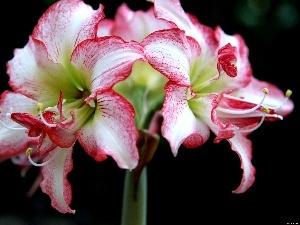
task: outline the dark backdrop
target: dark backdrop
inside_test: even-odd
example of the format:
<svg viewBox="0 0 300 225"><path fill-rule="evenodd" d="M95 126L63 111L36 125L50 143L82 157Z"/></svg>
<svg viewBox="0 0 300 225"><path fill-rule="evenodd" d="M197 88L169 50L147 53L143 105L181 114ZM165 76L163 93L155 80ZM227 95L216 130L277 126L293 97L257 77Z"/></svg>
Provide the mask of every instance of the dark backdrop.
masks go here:
<svg viewBox="0 0 300 225"><path fill-rule="evenodd" d="M211 139L199 149L180 149L178 156L174 158L166 143L162 141L158 151L148 167L149 183L149 192L148 225L181 224L185 225L236 224L242 225L255 224L279 225L288 224L300 224L300 200L299 191L300 165L298 137L299 115L299 38L299 9L297 0L201 0L195 1L181 0L183 7L186 11L196 15L202 23L214 27L219 24L227 34L239 33L243 36L250 50L250 58L255 76L259 79L270 81L285 91L288 87L294 91L291 97L295 104L294 112L281 122L265 123L257 130L249 136L253 142L253 163L257 171L256 182L245 194L232 194L231 191L237 187L241 178L241 171L238 157L230 148L227 142L213 144ZM32 168L25 179L21 177L19 169L9 161L0 164L0 224L30 225L51 224L90 225L107 224L114 225L119 224L120 216L124 170L119 169L111 158L101 164L95 162L76 144L74 155L74 170L69 174L73 190L73 201L71 206L76 209L76 215L64 215L51 208L49 197L38 190L33 197L27 198L26 193L38 172L38 168ZM12 58L13 49L24 47L38 19L51 3L40 0L21 0L17 1L3 1L1 8L1 27L0 62L1 92L7 88L6 62ZM115 10L124 1L110 0L102 0L107 17L113 17ZM125 1L133 9L147 9L151 4L143 0ZM85 0L96 8L100 2L94 0Z"/></svg>

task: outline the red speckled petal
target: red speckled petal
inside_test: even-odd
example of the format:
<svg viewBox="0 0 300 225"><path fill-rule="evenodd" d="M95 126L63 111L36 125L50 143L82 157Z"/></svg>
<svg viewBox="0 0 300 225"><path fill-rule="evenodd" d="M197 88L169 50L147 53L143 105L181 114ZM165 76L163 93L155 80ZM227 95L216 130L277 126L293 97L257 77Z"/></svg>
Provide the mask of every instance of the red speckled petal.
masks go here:
<svg viewBox="0 0 300 225"><path fill-rule="evenodd" d="M51 151L47 157L42 162L49 160L49 163L42 167L41 171L43 179L40 185L41 189L44 193L48 194L51 199L51 205L61 213L70 213L74 214L76 210L72 210L69 206L72 199L71 186L67 179L67 174L71 171L73 167L72 152L72 148L65 148L67 149L57 147L55 150Z"/></svg>

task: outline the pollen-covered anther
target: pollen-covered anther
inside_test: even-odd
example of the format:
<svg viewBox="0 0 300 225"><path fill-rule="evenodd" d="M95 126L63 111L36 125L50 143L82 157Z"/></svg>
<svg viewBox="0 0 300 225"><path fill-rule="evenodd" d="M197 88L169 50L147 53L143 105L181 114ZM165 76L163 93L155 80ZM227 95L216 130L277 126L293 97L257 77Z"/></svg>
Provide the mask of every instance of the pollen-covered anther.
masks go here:
<svg viewBox="0 0 300 225"><path fill-rule="evenodd" d="M268 94L269 91L268 88L263 88L263 92L266 94Z"/></svg>
<svg viewBox="0 0 300 225"><path fill-rule="evenodd" d="M31 153L33 149L32 148L28 148L25 153L27 157L30 156Z"/></svg>
<svg viewBox="0 0 300 225"><path fill-rule="evenodd" d="M262 106L261 111L267 114L271 113L270 112L270 109L264 106Z"/></svg>
<svg viewBox="0 0 300 225"><path fill-rule="evenodd" d="M288 89L285 94L286 97L289 98L290 98L290 97L292 93L293 92L289 89Z"/></svg>
<svg viewBox="0 0 300 225"><path fill-rule="evenodd" d="M43 115L42 108L43 110L43 105L42 103L38 103L37 105L39 113L39 115L42 121L46 126L50 127L54 127L58 126L54 123L56 122L55 118L52 117L51 120L53 123L51 123L47 122Z"/></svg>

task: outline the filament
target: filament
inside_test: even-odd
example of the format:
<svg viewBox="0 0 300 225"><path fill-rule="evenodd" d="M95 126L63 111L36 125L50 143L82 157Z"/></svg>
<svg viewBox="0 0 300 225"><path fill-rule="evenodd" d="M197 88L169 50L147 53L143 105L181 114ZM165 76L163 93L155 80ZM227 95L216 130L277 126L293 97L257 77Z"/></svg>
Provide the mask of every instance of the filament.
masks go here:
<svg viewBox="0 0 300 225"><path fill-rule="evenodd" d="M263 116L261 118L260 122L254 127L246 129L242 129L238 130L238 132L247 133L247 132L251 132L259 128L262 124L263 123L267 113L268 115L270 112L270 110L266 107L262 107Z"/></svg>
<svg viewBox="0 0 300 225"><path fill-rule="evenodd" d="M32 148L28 148L26 151L26 155L31 164L38 167L44 166L51 162L51 160L52 162L54 158L56 158L57 153L55 153L46 161L42 163L38 163L34 162L30 155L33 149Z"/></svg>
<svg viewBox="0 0 300 225"><path fill-rule="evenodd" d="M293 92L289 89L288 89L285 94L285 98L283 102L277 107L273 108L275 112L277 110L278 110L287 102L290 97L292 93Z"/></svg>
<svg viewBox="0 0 300 225"><path fill-rule="evenodd" d="M247 114L253 112L259 108L260 107L261 107L264 101L266 96L268 93L268 89L266 88L264 88L263 91L264 94L263 97L259 103L255 106L249 109L243 110L238 110L240 111L228 109L222 108L218 108L216 109L220 112L236 114L242 115L240 114ZM224 96L230 96L225 94L224 94Z"/></svg>

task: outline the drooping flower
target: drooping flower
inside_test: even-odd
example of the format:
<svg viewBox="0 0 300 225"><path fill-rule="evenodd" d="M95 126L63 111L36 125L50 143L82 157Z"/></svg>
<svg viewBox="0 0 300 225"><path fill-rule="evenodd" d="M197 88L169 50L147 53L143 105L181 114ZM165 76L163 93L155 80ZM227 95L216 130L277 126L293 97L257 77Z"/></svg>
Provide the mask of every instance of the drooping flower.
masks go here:
<svg viewBox="0 0 300 225"><path fill-rule="evenodd" d="M162 126L162 135L169 141L173 154L176 155L181 144L190 148L201 146L208 140L211 131L216 135L215 143L225 139L230 143L232 150L239 155L243 172L243 178L238 188L233 192L241 193L247 190L253 183L255 179L255 169L251 163L252 151L251 141L246 136L260 126L263 121L272 121L281 119L293 111L293 102L289 99L290 91L286 95L274 85L264 81L260 81L253 77L251 66L248 59L248 49L242 37L238 34L232 35L226 35L220 27L213 29L202 24L194 16L184 12L178 0L151 0L154 4L154 13L157 18L169 22L170 26L184 31L193 44L188 45L184 42L179 41L174 45L162 40L166 38L154 38L152 33L142 42L145 44L147 60L153 67L169 79L165 87L166 95L162 110L164 120ZM181 58L183 54L191 56L187 57L185 61ZM196 51L202 52L199 54L190 54ZM177 36L183 36L179 30ZM197 43L201 50L196 50ZM172 44L176 42L169 40ZM176 39L175 35L171 37Z"/></svg>
<svg viewBox="0 0 300 225"><path fill-rule="evenodd" d="M61 0L49 7L39 20L24 48L15 50L13 59L7 63L7 72L10 77L9 84L13 90L2 93L0 103L1 110L0 119L2 126L0 126L0 158L3 160L26 153L33 165L43 166L41 170L42 178L41 187L43 192L50 196L52 206L62 213L75 213L69 206L71 202L71 188L66 176L72 170L73 164L72 157L73 145L77 139L85 151L97 161L101 161L111 156L120 168L132 169L136 167L139 158L136 144L138 133L134 123L134 110L131 104L123 97L113 90L113 86L120 81L124 80L130 73L134 62L139 59L143 60L143 49L138 42L127 42L116 36L97 37L98 23L104 18L103 7L101 3L97 10L86 4L81 0ZM34 159L42 160L40 164L35 163Z"/></svg>

